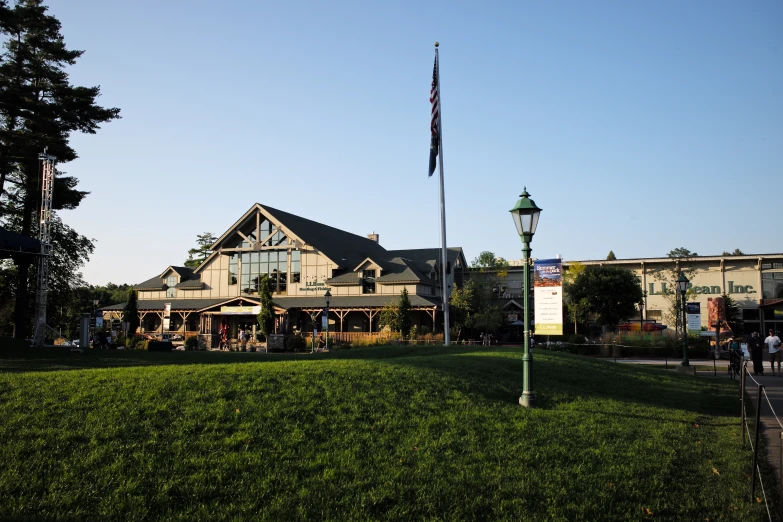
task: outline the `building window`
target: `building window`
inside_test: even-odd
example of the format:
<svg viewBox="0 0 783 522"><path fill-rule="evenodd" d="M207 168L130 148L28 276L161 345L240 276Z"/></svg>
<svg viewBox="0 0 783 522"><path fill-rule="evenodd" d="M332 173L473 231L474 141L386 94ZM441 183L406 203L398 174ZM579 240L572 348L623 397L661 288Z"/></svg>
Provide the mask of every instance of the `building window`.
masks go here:
<svg viewBox="0 0 783 522"><path fill-rule="evenodd" d="M236 285L238 281L238 254L229 254L229 260L228 283L230 285Z"/></svg>
<svg viewBox="0 0 783 522"><path fill-rule="evenodd" d="M374 294L376 291L376 282L375 284L376 270L364 270L363 285L363 294Z"/></svg>
<svg viewBox="0 0 783 522"><path fill-rule="evenodd" d="M289 252L284 251L267 251L243 253L241 267L241 288L243 293L252 294L258 294L261 277L264 274L268 275L272 292L276 294L286 294L288 279L288 262ZM291 269L293 282L299 282L300 274L300 251L291 251Z"/></svg>
<svg viewBox="0 0 783 522"><path fill-rule="evenodd" d="M176 297L176 291L177 277L174 275L170 275L166 281L167 289L166 298L172 298Z"/></svg>
<svg viewBox="0 0 783 522"><path fill-rule="evenodd" d="M742 309L743 317L743 321L759 321L760 317L759 309Z"/></svg>
<svg viewBox="0 0 783 522"><path fill-rule="evenodd" d="M762 299L774 299L783 298L783 272L767 272L762 274Z"/></svg>
<svg viewBox="0 0 783 522"><path fill-rule="evenodd" d="M291 283L300 283L301 271L301 254L299 250L292 250L290 253L290 263Z"/></svg>

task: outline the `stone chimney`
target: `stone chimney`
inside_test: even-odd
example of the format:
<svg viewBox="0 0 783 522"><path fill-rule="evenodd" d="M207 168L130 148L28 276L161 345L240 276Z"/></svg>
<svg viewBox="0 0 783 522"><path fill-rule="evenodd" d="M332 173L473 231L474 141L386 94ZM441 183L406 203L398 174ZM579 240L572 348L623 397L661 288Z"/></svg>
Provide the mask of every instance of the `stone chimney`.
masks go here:
<svg viewBox="0 0 783 522"><path fill-rule="evenodd" d="M368 239L375 241L377 244L379 241L379 234L377 234L373 232L372 234L368 234Z"/></svg>

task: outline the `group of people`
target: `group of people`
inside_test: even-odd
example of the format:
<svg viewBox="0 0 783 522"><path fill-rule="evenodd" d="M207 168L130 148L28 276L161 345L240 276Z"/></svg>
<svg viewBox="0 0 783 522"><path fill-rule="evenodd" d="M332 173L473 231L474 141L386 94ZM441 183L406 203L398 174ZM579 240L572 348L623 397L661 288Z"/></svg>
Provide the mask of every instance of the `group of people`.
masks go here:
<svg viewBox="0 0 783 522"><path fill-rule="evenodd" d="M222 351L230 351L229 338L229 325L224 321L220 326L218 331L219 343L219 349ZM237 334L237 339L241 346L241 351L245 351L247 344L250 339L250 334L242 328L240 327Z"/></svg>
<svg viewBox="0 0 783 522"><path fill-rule="evenodd" d="M775 362L777 362L777 376L782 376L781 371L781 341L771 328L768 336L762 341L757 331L753 333L748 343L750 353L754 368L753 369L755 375L764 375L763 358L763 347L766 346L768 351L772 375L776 376L775 367Z"/></svg>

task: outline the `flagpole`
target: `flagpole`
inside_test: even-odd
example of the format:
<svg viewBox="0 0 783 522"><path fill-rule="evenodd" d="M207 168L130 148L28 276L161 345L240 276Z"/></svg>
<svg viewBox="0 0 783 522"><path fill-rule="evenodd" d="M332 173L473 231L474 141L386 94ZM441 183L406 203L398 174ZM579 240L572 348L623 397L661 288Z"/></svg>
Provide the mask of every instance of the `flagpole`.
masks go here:
<svg viewBox="0 0 783 522"><path fill-rule="evenodd" d="M438 87L439 110L438 113L438 145L440 184L440 206L441 228L442 260L442 290L444 321L444 343L447 347L450 343L449 312L449 289L447 277L447 267L448 259L447 254L446 231L445 202L444 176L443 161L443 147L442 140L443 130L441 117L442 113L441 78L439 71L439 58L438 49L439 43L435 41L435 52Z"/></svg>

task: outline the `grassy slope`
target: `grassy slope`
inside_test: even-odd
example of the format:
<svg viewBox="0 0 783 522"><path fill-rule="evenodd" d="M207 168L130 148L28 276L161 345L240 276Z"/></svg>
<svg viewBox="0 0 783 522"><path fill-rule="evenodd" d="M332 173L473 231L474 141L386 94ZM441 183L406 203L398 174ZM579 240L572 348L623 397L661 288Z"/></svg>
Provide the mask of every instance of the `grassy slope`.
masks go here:
<svg viewBox="0 0 783 522"><path fill-rule="evenodd" d="M537 410L519 408L521 364L517 348L374 348L314 356L264 356L260 354L229 354L108 352L18 359L0 356L0 462L0 519L60 519L281 520L295 518L325 520L545 520L761 520L762 505L747 503L749 458L738 442L736 387L731 382L690 378L655 369L615 365L564 354L536 353L534 372ZM23 370L112 365L116 368L41 372Z"/></svg>

